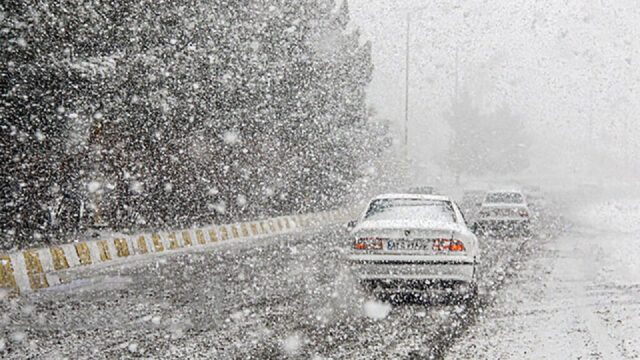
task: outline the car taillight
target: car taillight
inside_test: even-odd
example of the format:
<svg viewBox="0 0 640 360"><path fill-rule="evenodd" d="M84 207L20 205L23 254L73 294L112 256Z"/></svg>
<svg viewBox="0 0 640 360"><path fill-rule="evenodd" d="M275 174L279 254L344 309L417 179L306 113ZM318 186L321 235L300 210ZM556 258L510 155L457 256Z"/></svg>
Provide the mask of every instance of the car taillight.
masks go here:
<svg viewBox="0 0 640 360"><path fill-rule="evenodd" d="M432 249L435 251L447 251L454 252L465 251L464 245L461 240L438 239L434 239Z"/></svg>
<svg viewBox="0 0 640 360"><path fill-rule="evenodd" d="M449 247L449 251L465 251L465 249L464 245L461 241L457 240L452 240L450 243Z"/></svg>
<svg viewBox="0 0 640 360"><path fill-rule="evenodd" d="M359 250L379 250L383 248L383 239L379 238L357 238L354 243L354 244L353 248Z"/></svg>

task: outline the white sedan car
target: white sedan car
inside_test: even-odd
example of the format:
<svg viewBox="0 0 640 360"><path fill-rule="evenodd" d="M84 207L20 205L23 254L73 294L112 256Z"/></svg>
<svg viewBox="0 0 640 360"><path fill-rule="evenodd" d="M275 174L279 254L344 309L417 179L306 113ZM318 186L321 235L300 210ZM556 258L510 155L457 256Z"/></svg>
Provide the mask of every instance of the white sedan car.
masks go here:
<svg viewBox="0 0 640 360"><path fill-rule="evenodd" d="M486 232L514 233L527 235L530 234L531 213L524 195L521 191L515 190L497 190L487 192L474 225L475 230Z"/></svg>
<svg viewBox="0 0 640 360"><path fill-rule="evenodd" d="M479 257L478 241L474 234L468 229L462 214L454 202L444 196L412 194L391 194L379 196L371 200L366 210L358 221L351 222L351 232L354 237L353 244L348 256L353 271L365 287L375 293L430 293L436 290L472 298L477 294L476 274Z"/></svg>

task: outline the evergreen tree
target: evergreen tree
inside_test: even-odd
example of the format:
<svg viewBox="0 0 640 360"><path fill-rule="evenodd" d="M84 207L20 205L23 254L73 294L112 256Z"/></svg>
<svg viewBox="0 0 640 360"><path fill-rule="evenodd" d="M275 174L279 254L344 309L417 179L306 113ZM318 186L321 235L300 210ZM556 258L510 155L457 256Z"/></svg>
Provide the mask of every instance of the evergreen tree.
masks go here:
<svg viewBox="0 0 640 360"><path fill-rule="evenodd" d="M14 239L31 242L36 238L57 242L101 219L117 230L183 226L199 222L220 222L335 206L350 182L361 175L357 168L375 153L364 139L368 130L364 90L371 78L371 44L361 44L358 31L348 32L348 4L329 0L297 1L123 1L100 2L12 0L3 3L0 64L2 129L1 192L4 247L12 246Z"/></svg>

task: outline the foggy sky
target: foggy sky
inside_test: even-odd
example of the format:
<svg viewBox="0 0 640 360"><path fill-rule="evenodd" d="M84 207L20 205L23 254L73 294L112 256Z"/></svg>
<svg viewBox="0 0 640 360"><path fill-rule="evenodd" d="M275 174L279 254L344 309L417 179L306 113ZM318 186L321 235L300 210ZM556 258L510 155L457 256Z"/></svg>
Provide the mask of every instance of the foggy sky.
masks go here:
<svg viewBox="0 0 640 360"><path fill-rule="evenodd" d="M410 41L410 157L415 162L425 157L436 158L446 151L448 129L441 116L448 109L455 86L455 53L458 48L460 85L470 90L483 109L488 110L503 103L525 116L533 138L532 171L559 171L570 166L582 171L591 171L593 167L612 158L624 164L639 165L634 159L639 133L635 124L640 114L640 6L635 0L586 1L524 0L503 1L473 0L466 1L372 0L349 0L352 22L362 33L362 38L373 42L374 77L369 89L369 102L377 111L380 117L390 119L400 132L404 122L404 108L406 12L412 11L412 27Z"/></svg>

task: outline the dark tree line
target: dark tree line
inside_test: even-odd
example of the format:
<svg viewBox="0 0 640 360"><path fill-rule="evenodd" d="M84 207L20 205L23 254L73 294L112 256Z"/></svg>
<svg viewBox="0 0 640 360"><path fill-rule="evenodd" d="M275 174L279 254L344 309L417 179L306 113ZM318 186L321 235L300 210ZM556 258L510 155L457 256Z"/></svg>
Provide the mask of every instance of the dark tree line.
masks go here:
<svg viewBox="0 0 640 360"><path fill-rule="evenodd" d="M103 222L118 230L181 226L335 207L354 180L362 175L358 167L385 146L385 135L368 123L364 90L371 77L370 43L361 43L358 32L349 30L347 1L339 5L329 0L299 1L288 0L254 1L198 0L177 1L145 0L140 1L8 0L0 4L0 185L2 248L61 241Z"/></svg>
<svg viewBox="0 0 640 360"><path fill-rule="evenodd" d="M450 140L449 151L444 159L446 165L456 176L465 175L481 176L488 174L511 174L520 172L529 166L529 149L531 142L522 117L505 105L493 110L482 112L474 103L472 96L468 91L464 91L459 98L452 99L452 109L443 115L450 126L453 134Z"/></svg>

